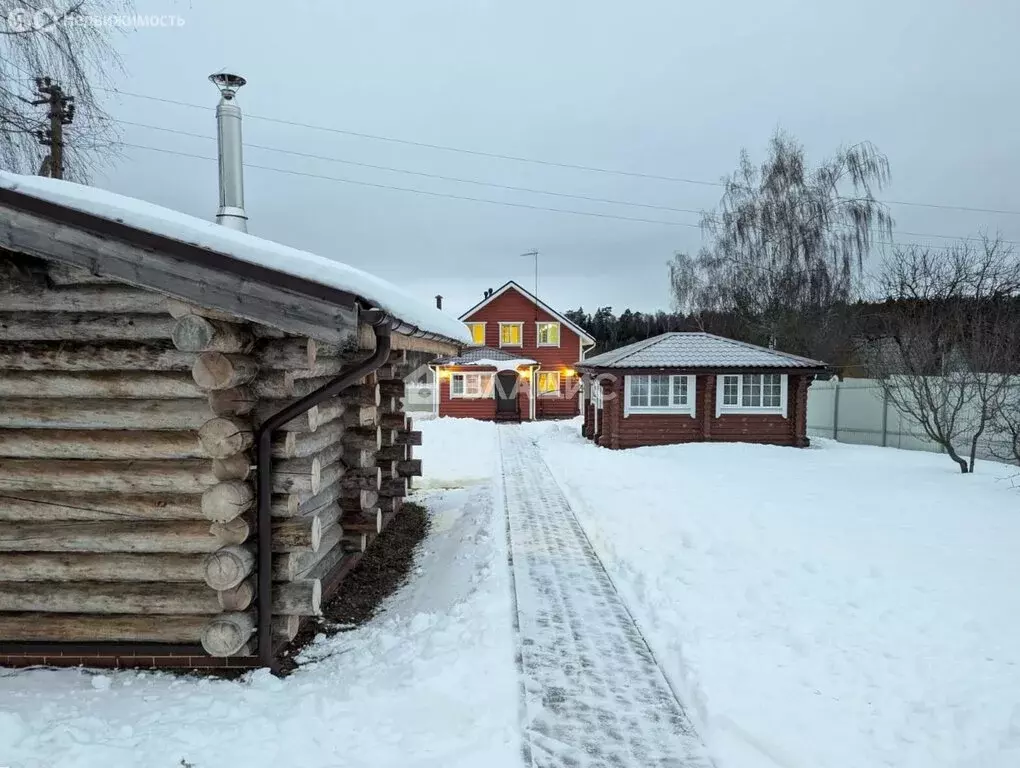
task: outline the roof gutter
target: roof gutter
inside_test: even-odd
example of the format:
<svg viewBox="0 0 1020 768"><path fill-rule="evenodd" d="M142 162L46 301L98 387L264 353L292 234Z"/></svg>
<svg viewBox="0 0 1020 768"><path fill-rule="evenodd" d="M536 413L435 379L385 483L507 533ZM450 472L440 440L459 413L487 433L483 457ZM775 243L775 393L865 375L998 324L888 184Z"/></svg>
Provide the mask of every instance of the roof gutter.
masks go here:
<svg viewBox="0 0 1020 768"><path fill-rule="evenodd" d="M409 336L420 330L402 323L377 308L360 312L360 318L372 327L376 341L376 349L368 359L342 372L335 379L270 416L260 427L256 434L257 449L256 464L258 481L257 492L257 541L258 545L257 608L257 634L259 663L275 672L276 660L272 645L272 572L271 495L272 481L272 440L276 430L326 399L337 395L386 363L391 350L391 334L395 328L408 327L412 332L398 331Z"/></svg>

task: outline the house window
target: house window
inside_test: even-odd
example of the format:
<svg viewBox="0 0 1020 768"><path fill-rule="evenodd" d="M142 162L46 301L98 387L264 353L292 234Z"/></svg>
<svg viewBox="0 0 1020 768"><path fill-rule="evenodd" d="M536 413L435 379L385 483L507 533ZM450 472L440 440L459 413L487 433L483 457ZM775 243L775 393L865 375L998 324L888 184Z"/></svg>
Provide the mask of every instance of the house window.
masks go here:
<svg viewBox="0 0 1020 768"><path fill-rule="evenodd" d="M597 378L591 381L591 401L596 409L603 407L603 393L601 383Z"/></svg>
<svg viewBox="0 0 1020 768"><path fill-rule="evenodd" d="M560 393L560 376L559 372L553 371L551 372L539 372L537 381L538 393L539 396L558 396Z"/></svg>
<svg viewBox="0 0 1020 768"><path fill-rule="evenodd" d="M694 414L693 394L694 388L693 376L684 375L632 375L625 378L626 414L638 412L667 413L674 412Z"/></svg>
<svg viewBox="0 0 1020 768"><path fill-rule="evenodd" d="M455 373L451 375L450 398L486 398L492 396L493 374L489 373Z"/></svg>
<svg viewBox="0 0 1020 768"><path fill-rule="evenodd" d="M539 322L537 325L537 346L543 346L560 347L560 323L556 322Z"/></svg>
<svg viewBox="0 0 1020 768"><path fill-rule="evenodd" d="M500 323L500 346L522 346L522 333L523 323Z"/></svg>
<svg viewBox="0 0 1020 768"><path fill-rule="evenodd" d="M786 415L786 376L781 374L742 374L720 376L721 395L719 411L753 411Z"/></svg>
<svg viewBox="0 0 1020 768"><path fill-rule="evenodd" d="M472 340L475 345L484 346L485 342L485 322L471 322L466 324L472 337Z"/></svg>

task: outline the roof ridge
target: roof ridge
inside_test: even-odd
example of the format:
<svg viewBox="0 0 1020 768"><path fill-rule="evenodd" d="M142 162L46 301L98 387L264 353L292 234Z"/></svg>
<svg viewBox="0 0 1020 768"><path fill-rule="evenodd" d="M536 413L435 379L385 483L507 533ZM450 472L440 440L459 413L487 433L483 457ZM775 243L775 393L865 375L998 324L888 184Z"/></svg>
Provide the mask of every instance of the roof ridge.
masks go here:
<svg viewBox="0 0 1020 768"><path fill-rule="evenodd" d="M663 340L667 334L650 337L613 350L609 350L584 361L596 360L604 355L612 355L608 360L615 362L619 362Z"/></svg>
<svg viewBox="0 0 1020 768"><path fill-rule="evenodd" d="M704 335L709 336L742 348L747 348L761 351L784 358L792 359L814 363L821 363L821 361L787 352L759 345L706 332L702 332Z"/></svg>

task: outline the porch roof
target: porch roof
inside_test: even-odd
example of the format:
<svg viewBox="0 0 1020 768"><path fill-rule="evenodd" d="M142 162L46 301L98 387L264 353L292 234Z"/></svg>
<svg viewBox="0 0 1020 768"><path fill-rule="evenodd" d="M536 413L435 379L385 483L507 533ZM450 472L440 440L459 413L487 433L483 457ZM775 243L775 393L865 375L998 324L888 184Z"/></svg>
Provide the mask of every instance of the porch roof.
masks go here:
<svg viewBox="0 0 1020 768"><path fill-rule="evenodd" d="M435 366L454 367L462 366L475 367L489 367L501 370L513 369L519 366L537 365L537 361L527 358L518 357L501 349L482 346L466 347L459 355L437 358L434 362Z"/></svg>

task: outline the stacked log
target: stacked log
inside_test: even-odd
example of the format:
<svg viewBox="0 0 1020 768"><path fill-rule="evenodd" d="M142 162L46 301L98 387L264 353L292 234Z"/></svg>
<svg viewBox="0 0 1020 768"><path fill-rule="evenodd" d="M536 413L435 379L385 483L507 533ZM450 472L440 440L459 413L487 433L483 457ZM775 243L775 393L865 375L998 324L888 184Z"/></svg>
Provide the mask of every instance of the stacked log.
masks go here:
<svg viewBox="0 0 1020 768"><path fill-rule="evenodd" d="M0 278L0 639L9 640L197 642L211 615L245 603L249 598L239 582L220 589L210 584L208 561L218 550L241 547L251 533L228 516L210 517L209 509L233 503L236 517L250 508L253 500L236 489L226 500L207 444L245 445L245 437L218 435L203 427L212 417L191 345L174 345L178 323L164 298L141 289L103 281L82 271L56 267L30 279Z"/></svg>
<svg viewBox="0 0 1020 768"><path fill-rule="evenodd" d="M360 545L360 534L346 530L342 522L349 488L356 479L345 460L350 452L377 442L373 421L357 421L363 402L374 401L377 396L372 388L359 384L318 404L303 416L282 427L273 437L274 472L272 505L274 552L272 569L274 626L294 615L308 615L307 608L319 609L322 599L321 580L350 552L354 543ZM257 403L253 411L256 422L266 419L281 408L332 382L336 377L368 354L359 350L346 350L309 339L287 336L257 341L254 353L260 372L254 381L246 384ZM297 633L298 623L290 622L288 632L290 640ZM223 631L227 638L237 638L243 633Z"/></svg>
<svg viewBox="0 0 1020 768"><path fill-rule="evenodd" d="M51 265L47 272L29 271L25 282L0 269L0 640L199 643L213 656L254 653L257 597L256 501L254 440L259 424L288 404L322 387L372 352L300 338L104 279L87 271ZM301 619L321 612L323 583L349 558L359 556L399 507L421 465L411 454L421 438L403 412L404 354L394 352L387 366L278 429L272 444L272 621L274 642L294 639Z"/></svg>

